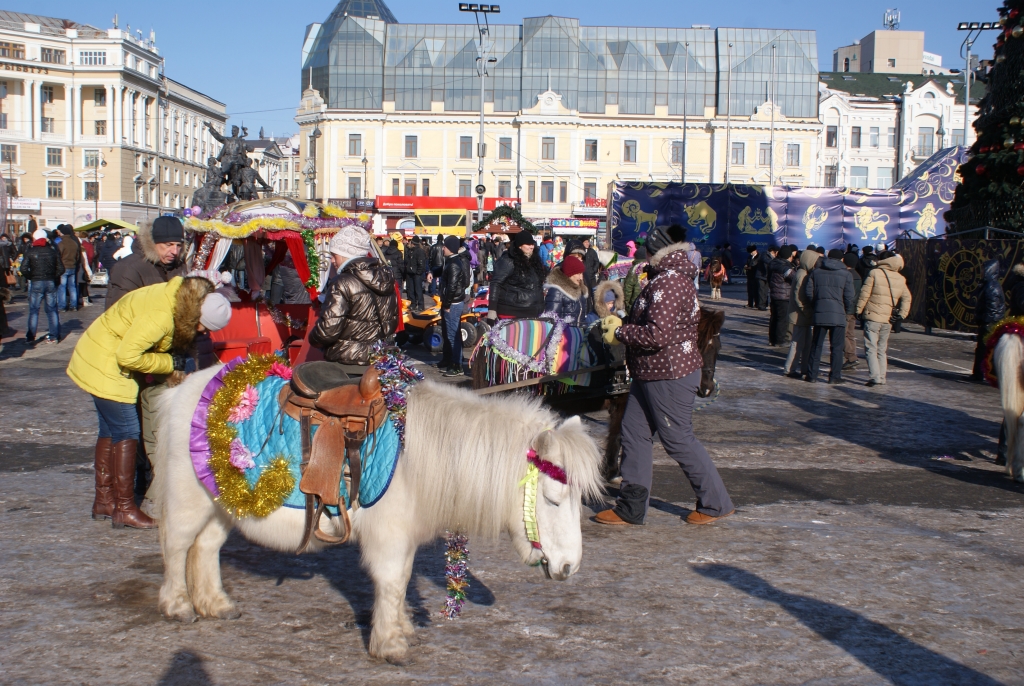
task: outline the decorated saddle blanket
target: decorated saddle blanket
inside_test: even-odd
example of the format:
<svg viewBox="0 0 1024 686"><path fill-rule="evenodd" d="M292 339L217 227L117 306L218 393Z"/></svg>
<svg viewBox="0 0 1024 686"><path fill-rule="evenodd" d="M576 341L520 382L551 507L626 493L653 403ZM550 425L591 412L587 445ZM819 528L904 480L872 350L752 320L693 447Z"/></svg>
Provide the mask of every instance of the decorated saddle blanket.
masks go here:
<svg viewBox="0 0 1024 686"><path fill-rule="evenodd" d="M190 451L197 478L235 516L264 517L282 506L304 510L306 496L299 489L301 474L301 431L299 422L281 411L277 396L291 378L291 369L276 355L253 355L228 362L208 383L194 412L191 424ZM387 370L382 370L382 383L389 414L379 429L365 440L360 452L362 467L359 502L362 507L371 507L383 496L391 482L401 450L404 425L404 388L396 389L393 377L390 385ZM378 367L389 365L401 375L404 365L390 356L378 356ZM350 504L343 479L339 488L345 503Z"/></svg>
<svg viewBox="0 0 1024 686"><path fill-rule="evenodd" d="M566 372L593 366L595 357L587 342L586 328L567 326L564 322L538 319L501 320L489 331L482 336L478 346L483 350L486 369L485 375L489 385L497 385L522 380L526 378ZM586 374L563 382L568 385L589 385L590 375Z"/></svg>

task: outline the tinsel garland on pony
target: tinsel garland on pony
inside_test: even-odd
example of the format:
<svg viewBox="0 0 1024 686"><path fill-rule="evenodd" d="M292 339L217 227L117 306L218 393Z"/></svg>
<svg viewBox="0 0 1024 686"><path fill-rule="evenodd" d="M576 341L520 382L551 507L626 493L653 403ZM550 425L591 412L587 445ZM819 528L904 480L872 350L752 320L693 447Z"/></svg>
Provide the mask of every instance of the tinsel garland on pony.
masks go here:
<svg viewBox="0 0 1024 686"><path fill-rule="evenodd" d="M1011 316L1005 318L996 324L985 339L986 352L982 364L982 371L985 378L993 387L998 388L999 382L995 374L993 357L995 349L1002 336L1010 334L1024 337L1024 316Z"/></svg>

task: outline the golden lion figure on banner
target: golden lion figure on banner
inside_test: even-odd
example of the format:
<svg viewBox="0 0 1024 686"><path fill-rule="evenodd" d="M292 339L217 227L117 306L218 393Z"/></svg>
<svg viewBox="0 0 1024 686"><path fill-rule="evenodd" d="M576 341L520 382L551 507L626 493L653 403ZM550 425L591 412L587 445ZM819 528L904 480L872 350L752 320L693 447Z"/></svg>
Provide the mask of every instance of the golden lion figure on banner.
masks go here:
<svg viewBox="0 0 1024 686"><path fill-rule="evenodd" d="M640 203L635 199L631 199L622 204L622 214L635 220L637 233L650 232L654 230L657 222L658 212L647 212L641 211Z"/></svg>
<svg viewBox="0 0 1024 686"><path fill-rule="evenodd" d="M872 231L877 232L872 240L881 241L887 241L886 225L891 218L887 215L882 214L863 205L854 215L855 225L862 233L862 240L868 240L868 233Z"/></svg>

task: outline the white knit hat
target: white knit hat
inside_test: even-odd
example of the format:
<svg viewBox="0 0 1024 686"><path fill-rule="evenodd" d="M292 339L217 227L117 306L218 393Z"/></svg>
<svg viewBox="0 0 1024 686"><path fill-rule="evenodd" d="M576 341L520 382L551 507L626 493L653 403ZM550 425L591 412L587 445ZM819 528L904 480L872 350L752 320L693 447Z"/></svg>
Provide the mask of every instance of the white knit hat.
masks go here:
<svg viewBox="0 0 1024 686"><path fill-rule="evenodd" d="M346 258L350 258L366 256L371 249L369 235L365 230L350 226L340 229L330 241L328 248L330 253Z"/></svg>
<svg viewBox="0 0 1024 686"><path fill-rule="evenodd" d="M32 237L33 240L46 239L48 238L47 232L43 228L39 228L33 232Z"/></svg>
<svg viewBox="0 0 1024 686"><path fill-rule="evenodd" d="M231 318L232 313L230 302L222 295L218 293L210 293L204 299L201 308L200 324L210 331L218 331L226 327Z"/></svg>

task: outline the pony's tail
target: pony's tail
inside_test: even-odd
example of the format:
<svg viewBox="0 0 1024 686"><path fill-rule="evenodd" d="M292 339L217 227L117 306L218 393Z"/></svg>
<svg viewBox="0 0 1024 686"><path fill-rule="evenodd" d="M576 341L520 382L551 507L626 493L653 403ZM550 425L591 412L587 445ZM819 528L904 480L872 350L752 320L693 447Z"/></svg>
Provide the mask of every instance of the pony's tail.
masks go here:
<svg viewBox="0 0 1024 686"><path fill-rule="evenodd" d="M1007 464L1008 472L1018 480L1024 479L1024 456L1018 457L1018 448L1021 444L1020 427L1020 420L1024 411L1024 342L1019 335L1003 335L996 347L993 358L996 373L999 383L1005 424Z"/></svg>

